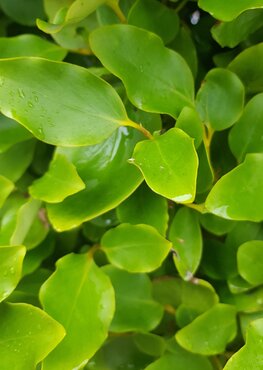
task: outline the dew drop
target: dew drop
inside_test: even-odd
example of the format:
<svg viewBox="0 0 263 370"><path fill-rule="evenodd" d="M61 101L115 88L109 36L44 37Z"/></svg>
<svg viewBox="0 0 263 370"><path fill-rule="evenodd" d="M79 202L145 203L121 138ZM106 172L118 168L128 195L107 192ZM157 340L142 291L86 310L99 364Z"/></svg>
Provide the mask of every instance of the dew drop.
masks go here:
<svg viewBox="0 0 263 370"><path fill-rule="evenodd" d="M135 159L134 158L130 158L126 161L128 161L128 163L134 163L135 161Z"/></svg>
<svg viewBox="0 0 263 370"><path fill-rule="evenodd" d="M27 103L28 107L32 108L34 106L32 102L30 101Z"/></svg>

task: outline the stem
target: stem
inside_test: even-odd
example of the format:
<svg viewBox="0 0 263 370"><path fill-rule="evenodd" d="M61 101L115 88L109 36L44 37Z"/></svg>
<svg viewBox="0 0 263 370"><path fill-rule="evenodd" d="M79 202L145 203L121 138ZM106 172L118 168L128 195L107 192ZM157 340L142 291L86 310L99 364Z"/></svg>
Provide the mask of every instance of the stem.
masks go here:
<svg viewBox="0 0 263 370"><path fill-rule="evenodd" d="M169 313L175 315L176 311L174 307L172 305L168 304L167 303L164 307L164 310Z"/></svg>
<svg viewBox="0 0 263 370"><path fill-rule="evenodd" d="M211 360L213 364L215 370L222 370L223 368L223 367L218 357L217 356L213 356L212 358L211 356Z"/></svg>
<svg viewBox="0 0 263 370"><path fill-rule="evenodd" d="M184 205L190 208L194 209L203 214L206 213L207 213L207 211L205 207L205 203L198 204L192 203L185 203Z"/></svg>
<svg viewBox="0 0 263 370"><path fill-rule="evenodd" d="M177 7L175 10L177 13L185 6L188 1L189 0L182 0L182 1Z"/></svg>
<svg viewBox="0 0 263 370"><path fill-rule="evenodd" d="M94 244L88 251L87 256L89 259L93 258L94 255L97 250L99 250L100 246L99 244Z"/></svg>
<svg viewBox="0 0 263 370"><path fill-rule="evenodd" d="M121 23L127 23L127 20L124 14L119 6L116 2L108 0L107 4L115 13L119 19Z"/></svg>
<svg viewBox="0 0 263 370"><path fill-rule="evenodd" d="M214 132L214 130L210 127L204 126L203 141L208 153L209 157L210 157L210 147Z"/></svg>
<svg viewBox="0 0 263 370"><path fill-rule="evenodd" d="M125 126L129 126L134 128L141 132L141 133L149 139L152 140L154 138L152 134L145 128L140 124L137 123L130 120L123 122L124 127Z"/></svg>

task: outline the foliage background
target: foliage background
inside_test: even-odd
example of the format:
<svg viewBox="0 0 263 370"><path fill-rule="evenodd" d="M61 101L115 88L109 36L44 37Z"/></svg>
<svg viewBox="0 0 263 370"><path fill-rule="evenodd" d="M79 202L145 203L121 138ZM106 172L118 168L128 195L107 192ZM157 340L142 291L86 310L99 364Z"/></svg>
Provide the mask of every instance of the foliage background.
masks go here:
<svg viewBox="0 0 263 370"><path fill-rule="evenodd" d="M173 370L250 370L263 369L263 191L263 1L174 0L0 0L0 253L0 370L63 370L118 370L122 369Z"/></svg>

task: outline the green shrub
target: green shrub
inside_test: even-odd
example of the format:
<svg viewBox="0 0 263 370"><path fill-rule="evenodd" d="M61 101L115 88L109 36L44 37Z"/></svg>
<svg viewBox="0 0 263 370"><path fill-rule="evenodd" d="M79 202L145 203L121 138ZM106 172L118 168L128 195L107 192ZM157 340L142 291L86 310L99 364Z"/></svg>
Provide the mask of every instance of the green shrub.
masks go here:
<svg viewBox="0 0 263 370"><path fill-rule="evenodd" d="M263 0L224 1L217 0L0 0L1 13L0 48L0 370L143 370L263 370L263 131Z"/></svg>

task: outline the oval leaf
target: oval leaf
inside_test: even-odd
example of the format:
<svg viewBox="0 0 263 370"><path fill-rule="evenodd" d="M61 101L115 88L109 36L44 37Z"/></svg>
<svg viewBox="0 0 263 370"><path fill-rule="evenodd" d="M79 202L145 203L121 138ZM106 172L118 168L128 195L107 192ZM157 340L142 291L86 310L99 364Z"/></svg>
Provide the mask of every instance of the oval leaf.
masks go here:
<svg viewBox="0 0 263 370"><path fill-rule="evenodd" d="M258 285L263 284L263 271L262 267L263 257L263 241L259 240L252 240L245 243L240 246L237 253L237 257L238 269L241 276L252 285Z"/></svg>
<svg viewBox="0 0 263 370"><path fill-rule="evenodd" d="M198 160L197 154L195 150L193 140L181 130L176 128L173 128L161 136L156 136L151 140L138 143L135 148L133 156L134 158L131 162L137 166L141 171L148 185L153 191L179 203L192 203L195 197Z"/></svg>
<svg viewBox="0 0 263 370"><path fill-rule="evenodd" d="M31 370L35 369L38 363L44 359L57 345L61 341L65 334L65 330L62 326L43 311L38 308L28 304L20 303L15 304L3 303L0 306L0 340L1 344L0 349L1 369Z"/></svg>
<svg viewBox="0 0 263 370"><path fill-rule="evenodd" d="M221 68L217 68L211 70L208 72L202 85L197 94L197 109L201 118L207 126L209 126L214 130L223 130L229 127L235 123L242 113L244 101L244 95L245 91L242 83L238 77L233 73L228 73L231 71Z"/></svg>
<svg viewBox="0 0 263 370"><path fill-rule="evenodd" d="M14 188L14 183L5 177L0 175L0 208L2 207L5 201L8 197Z"/></svg>
<svg viewBox="0 0 263 370"><path fill-rule="evenodd" d="M116 303L116 309L113 320L111 324L110 330L114 332L119 332L136 331L145 332L153 330L160 323L163 313L163 309L160 304L153 300L151 290L152 286L149 277L145 274L138 274L130 273L126 271L118 269L110 265L103 267L103 271L109 276L114 287Z"/></svg>
<svg viewBox="0 0 263 370"><path fill-rule="evenodd" d="M191 323L176 333L176 339L181 346L191 352L209 356L224 352L227 344L235 338L237 328L235 315L236 313L234 306L223 304L218 304L198 317Z"/></svg>
<svg viewBox="0 0 263 370"><path fill-rule="evenodd" d="M246 220L258 222L263 220L263 195L262 191L263 183L263 154L248 154L244 162L222 177L214 186L208 196L205 204L207 209L214 214L227 219L240 220Z"/></svg>
<svg viewBox="0 0 263 370"><path fill-rule="evenodd" d="M235 156L239 161L242 161L247 153L263 153L263 127L262 123L263 107L263 93L262 93L255 96L248 102L240 119L231 130L229 136L229 145L231 150Z"/></svg>
<svg viewBox="0 0 263 370"><path fill-rule="evenodd" d="M259 8L263 8L262 0L246 0L238 1L224 2L223 5L221 0L198 0L198 4L200 8L210 13L214 18L219 19L225 21L230 21L237 17L240 14L246 10L250 9Z"/></svg>
<svg viewBox="0 0 263 370"><path fill-rule="evenodd" d="M50 164L49 170L39 179L35 180L29 188L29 192L32 197L51 203L55 203L63 201L67 197L84 189L85 185L79 176L75 167L72 163L68 161L67 157L62 154L57 153L54 157Z"/></svg>
<svg viewBox="0 0 263 370"><path fill-rule="evenodd" d="M188 280L193 276L199 265L201 259L202 251L202 237L197 214L192 210L185 207L181 207L173 219L169 232L169 238L172 242L177 255L174 256L174 261L179 273L183 279Z"/></svg>
<svg viewBox="0 0 263 370"><path fill-rule="evenodd" d="M258 62L262 60L263 56L263 42L258 44L247 48L237 55L228 66L229 69L237 74L244 84L248 93L253 94L257 93L261 93L263 89L263 64Z"/></svg>
<svg viewBox="0 0 263 370"><path fill-rule="evenodd" d="M35 58L19 58L0 61L0 71L1 77L0 88L1 110L4 115L15 120L23 125L40 140L53 145L70 146L92 145L103 141L128 120L125 109L119 97L113 88L102 80L81 67L74 65ZM59 83L53 83L59 79Z"/></svg>
<svg viewBox="0 0 263 370"><path fill-rule="evenodd" d="M63 340L47 358L43 364L43 370L71 370L83 363L87 362L90 357L97 351L107 337L108 328L112 319L114 310L114 294L113 289L108 278L94 263L90 256L83 254L78 255L74 254L70 254L60 259L57 263L57 269L40 289L40 299L46 312L59 321L65 327L67 334Z"/></svg>
<svg viewBox="0 0 263 370"><path fill-rule="evenodd" d="M90 45L95 54L106 68L122 80L125 86L129 98L135 106L149 112L167 113L176 118L184 106L188 106L193 107L193 99L194 87L192 74L185 60L177 53L164 47L163 43L159 37L145 30L126 25L113 25L99 28L92 32L90 39Z"/></svg>
<svg viewBox="0 0 263 370"><path fill-rule="evenodd" d="M17 285L21 277L22 267L24 257L26 253L26 248L23 246L0 246L0 302L10 295Z"/></svg>
<svg viewBox="0 0 263 370"><path fill-rule="evenodd" d="M101 241L101 245L109 260L115 266L126 270L130 272L149 272L158 268L167 256L171 247L171 243L159 234L153 226L145 225L138 225L122 224L108 231L104 234Z"/></svg>

